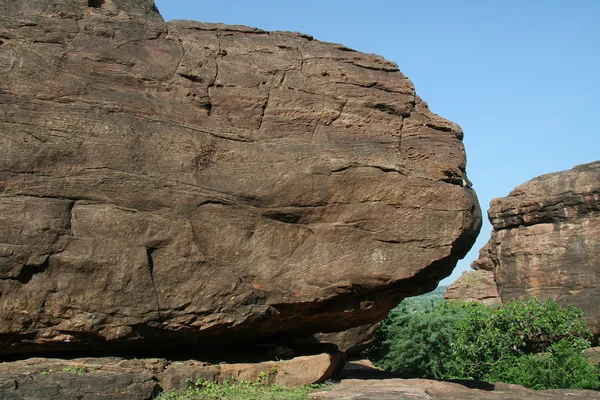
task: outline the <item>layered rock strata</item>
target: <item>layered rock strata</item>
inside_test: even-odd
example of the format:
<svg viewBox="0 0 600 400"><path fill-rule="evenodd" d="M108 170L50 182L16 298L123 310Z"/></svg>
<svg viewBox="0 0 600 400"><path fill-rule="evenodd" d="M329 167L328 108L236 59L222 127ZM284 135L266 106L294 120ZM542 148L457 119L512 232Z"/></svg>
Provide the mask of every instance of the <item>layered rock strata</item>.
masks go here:
<svg viewBox="0 0 600 400"><path fill-rule="evenodd" d="M64 359L34 358L0 364L0 397L4 400L39 399L82 400L116 399L131 400L146 400L154 398L158 393L191 387L199 380L211 382L237 381L262 382L266 384L274 384L294 387L323 382L332 377L333 373L343 367L345 360L343 353L331 354L323 353L284 360L247 363L227 363L213 364L191 360L183 361L176 361L159 358L129 359L114 357L107 357Z"/></svg>
<svg viewBox="0 0 600 400"><path fill-rule="evenodd" d="M540 176L517 187L507 197L493 200L487 213L494 228L490 240L480 253L480 257L473 267L493 272L495 283L502 302L536 296L541 299L550 298L564 305L573 304L583 309L588 325L597 336L600 332L600 161L577 166L571 170ZM460 280L453 287L458 288L461 284Z"/></svg>
<svg viewBox="0 0 600 400"><path fill-rule="evenodd" d="M102 400L107 399L148 400L161 391L167 392L175 388L183 388L191 386L190 380L199 379L221 381L225 379L264 379L268 381L296 385L303 381L289 381L291 376L301 376L304 381L320 381L328 375L327 368L335 364L335 360L323 354L280 362L250 365L244 364L222 364L218 366L189 361L167 362L163 359L130 360L117 358L83 358L70 360L50 359L32 359L0 364L0 397L4 400L43 399L78 400ZM327 386L325 391L312 393L310 397L316 399L340 399L447 400L466 399L481 400L564 400L600 400L598 391L565 389L545 390L530 390L517 385L471 381L447 382L422 379L403 379L396 374L379 370L367 361L349 362L342 372L344 377L337 383Z"/></svg>
<svg viewBox="0 0 600 400"><path fill-rule="evenodd" d="M244 341L277 341L376 323L403 298L432 290L470 249L480 228L480 209L465 173L465 156L460 127L432 113L394 63L335 44L322 43L306 35L187 21L163 22L152 1L0 0L0 281L0 354L77 350L115 350L191 343L208 346Z"/></svg>
<svg viewBox="0 0 600 400"><path fill-rule="evenodd" d="M467 302L473 301L480 302L491 307L502 303L501 299L499 295L494 275L494 265L492 261L488 256L490 242L488 242L479 252L480 257L476 260L470 266L472 270L463 272L461 276L449 287L443 297L448 300L455 300Z"/></svg>
<svg viewBox="0 0 600 400"><path fill-rule="evenodd" d="M478 302L490 306L498 305L502 303L497 288L493 272L482 270L476 270L474 271L465 271L453 284L449 286L443 297L448 300L456 300L466 302Z"/></svg>

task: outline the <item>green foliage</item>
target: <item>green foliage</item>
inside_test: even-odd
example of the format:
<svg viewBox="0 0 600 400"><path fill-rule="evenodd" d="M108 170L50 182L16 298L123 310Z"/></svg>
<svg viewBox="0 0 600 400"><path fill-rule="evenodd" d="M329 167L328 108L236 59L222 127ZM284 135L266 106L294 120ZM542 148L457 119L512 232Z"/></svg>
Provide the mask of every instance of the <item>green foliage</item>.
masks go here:
<svg viewBox="0 0 600 400"><path fill-rule="evenodd" d="M457 334L455 351L462 364L461 369L465 377L489 379L488 376L498 376L498 368L504 368L523 356L544 353L556 360L552 347L562 341L564 346L570 346L572 356L584 359L580 351L590 346L588 340L592 337L582 320L583 312L573 306L563 307L549 300L542 302L535 299L525 301L514 301L494 310L481 305L472 308L470 316L460 322Z"/></svg>
<svg viewBox="0 0 600 400"><path fill-rule="evenodd" d="M545 352L534 354L527 354L517 357L513 355L504 358L489 371L485 378L490 381L500 381L518 384L535 389L548 389L567 388L600 390L600 369L598 365L593 365L576 349L589 347L588 341L582 340L579 345L568 340L563 339L552 345Z"/></svg>
<svg viewBox="0 0 600 400"><path fill-rule="evenodd" d="M473 379L520 384L535 389L558 388L571 388L600 389L600 368L587 360L582 351L590 346L590 334L582 320L582 311L572 306L562 307L549 300L543 302L534 299L526 301L516 301L493 309L477 303L443 302L421 303L421 309L415 309L413 304L397 308L384 320L373 347L367 351L367 356L379 366L387 370L401 371L414 376L438 379Z"/></svg>
<svg viewBox="0 0 600 400"><path fill-rule="evenodd" d="M84 374L88 372L88 370L85 366L81 365L73 365L75 366L70 366L62 369L62 371L75 374L76 374L80 376L86 375Z"/></svg>
<svg viewBox="0 0 600 400"><path fill-rule="evenodd" d="M423 303L424 308L420 311L414 310L414 304L408 304L395 310L387 316L379 330L374 344L367 352L367 357L374 361L376 365L387 370L401 371L413 376L426 378L441 379L451 376L456 368L453 347L460 321L464 320L468 314L468 305L446 302L435 302Z"/></svg>
<svg viewBox="0 0 600 400"><path fill-rule="evenodd" d="M397 310L402 310L400 309L415 311L422 311L426 309L430 309L434 306L440 303L445 301L443 297L447 289L447 286L440 286L433 291L419 296L406 298L397 308Z"/></svg>
<svg viewBox="0 0 600 400"><path fill-rule="evenodd" d="M278 385L266 386L265 381L266 373L262 376L259 376L255 382L241 381L236 381L232 382L226 381L222 384L200 380L194 383L193 387L186 390L178 390L168 393L162 393L154 400L303 400L308 399L309 393L319 390L323 390L323 385L310 385L297 388L291 388Z"/></svg>

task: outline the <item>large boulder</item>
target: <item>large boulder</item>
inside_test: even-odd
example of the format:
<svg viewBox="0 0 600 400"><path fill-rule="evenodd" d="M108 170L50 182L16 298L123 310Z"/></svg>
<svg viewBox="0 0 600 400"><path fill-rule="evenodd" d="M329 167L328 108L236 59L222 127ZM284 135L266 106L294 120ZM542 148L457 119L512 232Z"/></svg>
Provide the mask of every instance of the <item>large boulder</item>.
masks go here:
<svg viewBox="0 0 600 400"><path fill-rule="evenodd" d="M240 341L273 342L374 324L404 298L432 290L470 249L480 228L480 209L465 173L465 156L460 127L432 113L394 63L335 44L319 42L306 35L186 21L163 22L152 1L0 0L0 281L0 354L76 350L115 350L192 343L210 346Z"/></svg>
<svg viewBox="0 0 600 400"><path fill-rule="evenodd" d="M596 335L600 334L600 162L576 166L571 170L544 175L520 185L506 197L492 200L488 213L493 229L490 240L480 253L480 258L471 266L482 271L492 271L495 284L502 302L536 296L539 300L549 298L563 305L573 304L583 309L588 325ZM459 290L465 279L457 281L449 290Z"/></svg>

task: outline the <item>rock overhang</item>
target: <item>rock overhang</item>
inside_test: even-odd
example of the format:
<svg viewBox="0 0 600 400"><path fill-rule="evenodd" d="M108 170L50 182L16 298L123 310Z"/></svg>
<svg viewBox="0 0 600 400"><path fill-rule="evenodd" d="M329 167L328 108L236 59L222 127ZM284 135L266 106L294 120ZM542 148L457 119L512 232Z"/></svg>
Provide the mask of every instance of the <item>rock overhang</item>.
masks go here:
<svg viewBox="0 0 600 400"><path fill-rule="evenodd" d="M23 2L18 6L0 5L20 16L36 16L35 25L6 23L7 39L0 49L5 66L1 96L7 156L2 162L0 206L10 212L0 222L13 228L0 237L4 247L1 286L4 317L5 352L111 344L123 346L147 340L228 341L335 331L378 321L404 297L431 290L471 248L481 224L478 202L465 174L466 162L460 127L433 114L394 63L303 35L189 21L162 22L150 1L124 2L107 0L102 4L74 1ZM75 12L48 13L54 7Z"/></svg>

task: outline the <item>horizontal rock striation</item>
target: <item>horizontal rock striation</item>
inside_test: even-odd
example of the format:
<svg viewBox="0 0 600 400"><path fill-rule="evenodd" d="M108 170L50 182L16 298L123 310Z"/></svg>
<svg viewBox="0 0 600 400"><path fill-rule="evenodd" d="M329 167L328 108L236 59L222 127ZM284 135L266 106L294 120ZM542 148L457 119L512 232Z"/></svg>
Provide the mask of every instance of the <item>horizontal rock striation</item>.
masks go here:
<svg viewBox="0 0 600 400"><path fill-rule="evenodd" d="M499 296L498 291L493 272L482 270L466 271L449 287L443 297L448 300L454 300L466 302L478 302L490 306L501 304L501 300Z"/></svg>
<svg viewBox="0 0 600 400"><path fill-rule="evenodd" d="M394 63L335 44L320 42L306 35L186 21L163 22L152 1L0 0L0 281L0 354L75 350L122 349L192 343L209 346L240 341L276 341L376 323L403 298L432 290L470 249L480 228L480 209L465 173L465 156L460 127L432 113Z"/></svg>
<svg viewBox="0 0 600 400"><path fill-rule="evenodd" d="M480 253L480 258L472 265L483 270L493 271L495 281L502 302L535 296L541 299L550 298L564 305L573 304L583 309L588 325L597 336L600 332L600 161L577 166L571 170L540 176L517 187L507 197L493 200L488 214L493 226L491 239Z"/></svg>
<svg viewBox="0 0 600 400"><path fill-rule="evenodd" d="M81 400L117 399L130 400L146 400L154 398L158 393L186 389L199 380L210 382L240 381L257 382L295 387L324 382L343 367L345 360L345 355L339 352L332 354L322 353L276 361L267 361L248 363L221 363L217 365L193 360L180 361L161 358L130 359L115 357L76 358L72 359L32 358L25 360L0 363L0 397L5 400L40 399Z"/></svg>

